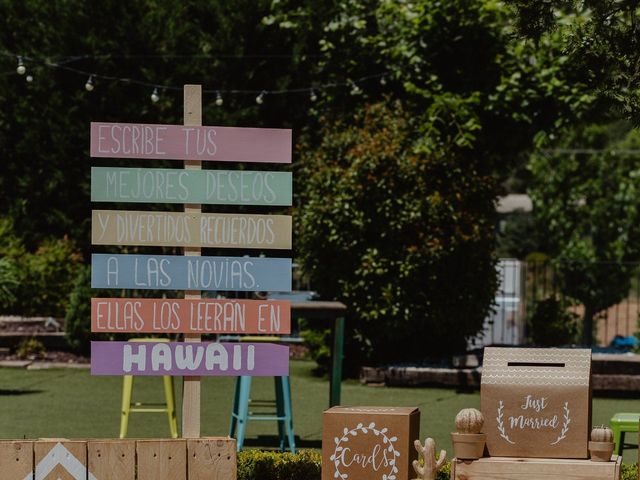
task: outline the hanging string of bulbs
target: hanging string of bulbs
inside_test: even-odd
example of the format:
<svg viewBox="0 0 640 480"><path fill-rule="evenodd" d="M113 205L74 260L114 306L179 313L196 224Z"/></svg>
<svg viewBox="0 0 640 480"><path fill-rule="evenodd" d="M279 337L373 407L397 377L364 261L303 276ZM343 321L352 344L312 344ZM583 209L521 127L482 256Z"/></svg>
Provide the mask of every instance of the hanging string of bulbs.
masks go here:
<svg viewBox="0 0 640 480"><path fill-rule="evenodd" d="M90 58L101 58L106 56L90 56L86 55L70 57L58 62L31 57L15 55L7 52L0 52L2 56L15 58L17 63L15 71L19 76L25 76L25 80L30 83L34 80L33 74L28 71L27 63L64 70L79 75L87 77L84 87L87 92L94 91L97 80L126 83L151 88L150 101L155 104L160 100L162 92L182 90L182 86L162 85L140 80L119 77L88 72L68 65L70 63L78 60ZM382 72L353 79L348 79L343 82L330 82L307 87L288 89L266 90L218 89L203 89L203 94L212 94L215 98L214 102L216 106L224 106L224 100L223 95L255 95L255 104L262 105L268 95L307 94L311 102L317 102L319 93L325 90L337 88L350 88L350 95L359 95L363 93L362 84L375 80L378 80L381 85L386 85L389 72ZM233 58L254 58L262 56L233 56ZM268 55L264 58L279 58L284 56ZM172 58L176 55L150 57ZM209 58L211 57L195 55L199 58ZM131 58L139 56L121 56L125 58Z"/></svg>

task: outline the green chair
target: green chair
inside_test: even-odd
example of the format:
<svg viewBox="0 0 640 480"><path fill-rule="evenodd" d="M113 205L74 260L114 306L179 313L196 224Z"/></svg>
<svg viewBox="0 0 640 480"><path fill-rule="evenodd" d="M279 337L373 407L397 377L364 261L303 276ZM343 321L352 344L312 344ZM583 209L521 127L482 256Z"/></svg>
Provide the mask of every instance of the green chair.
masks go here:
<svg viewBox="0 0 640 480"><path fill-rule="evenodd" d="M128 422L130 413L167 413L171 438L177 438L178 434L173 377L169 376L163 376L165 399L165 404L143 404L139 402L132 402L132 394L134 377L131 375L123 375L123 384L121 414L120 437L122 439L126 437L128 428ZM128 340L131 342L170 342L165 338L138 338Z"/></svg>
<svg viewBox="0 0 640 480"><path fill-rule="evenodd" d="M617 413L610 419L610 425L614 435L615 450L617 455L622 455L624 444L625 432L639 432L640 413Z"/></svg>

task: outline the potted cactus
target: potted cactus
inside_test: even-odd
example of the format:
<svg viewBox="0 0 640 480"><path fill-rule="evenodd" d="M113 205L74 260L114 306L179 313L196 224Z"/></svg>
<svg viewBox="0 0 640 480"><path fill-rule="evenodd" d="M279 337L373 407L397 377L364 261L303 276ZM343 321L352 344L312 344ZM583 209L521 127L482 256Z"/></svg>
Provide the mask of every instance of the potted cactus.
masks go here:
<svg viewBox="0 0 640 480"><path fill-rule="evenodd" d="M590 456L592 461L606 462L610 461L614 450L613 433L611 429L604 426L592 428L591 435L591 440L589 443Z"/></svg>
<svg viewBox="0 0 640 480"><path fill-rule="evenodd" d="M456 417L455 422L457 431L451 434L453 446L454 454L456 458L464 460L471 460L480 458L483 456L486 440L486 433L480 433L484 424L484 418L481 412L473 408L468 408L460 411Z"/></svg>

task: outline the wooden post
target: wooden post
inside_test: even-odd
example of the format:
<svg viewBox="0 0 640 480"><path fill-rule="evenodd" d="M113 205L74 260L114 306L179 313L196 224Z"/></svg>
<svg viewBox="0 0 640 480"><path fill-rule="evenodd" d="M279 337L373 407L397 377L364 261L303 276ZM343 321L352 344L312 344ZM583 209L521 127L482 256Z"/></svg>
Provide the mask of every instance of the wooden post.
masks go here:
<svg viewBox="0 0 640 480"><path fill-rule="evenodd" d="M183 377L182 420L182 438L200 438L200 433L201 385L199 377ZM197 126L202 126L202 92L201 85L184 85L184 125ZM185 160L184 165L186 170L201 170L201 161ZM201 204L185 204L185 213L201 213ZM201 256L201 248L185 247L183 252L187 256ZM201 299L201 291L185 291L185 299ZM185 334L185 342L201 342L201 336L197 334Z"/></svg>

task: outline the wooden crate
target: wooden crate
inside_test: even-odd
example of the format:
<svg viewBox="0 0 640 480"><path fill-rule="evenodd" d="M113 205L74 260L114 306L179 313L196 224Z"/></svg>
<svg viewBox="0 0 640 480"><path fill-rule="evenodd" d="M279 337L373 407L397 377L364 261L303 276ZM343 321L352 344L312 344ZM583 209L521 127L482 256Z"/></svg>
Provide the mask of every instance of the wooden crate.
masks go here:
<svg viewBox="0 0 640 480"><path fill-rule="evenodd" d="M226 437L208 437L199 439L179 440L78 440L56 439L24 440L0 440L0 480L135 480L137 471L137 480L236 480L236 440Z"/></svg>
<svg viewBox="0 0 640 480"><path fill-rule="evenodd" d="M451 474L451 480L510 480L514 479L523 480L616 480L620 478L621 457L613 456L611 462L594 462L590 460L525 458L509 457L488 457L473 461L466 461L454 459L452 463Z"/></svg>

